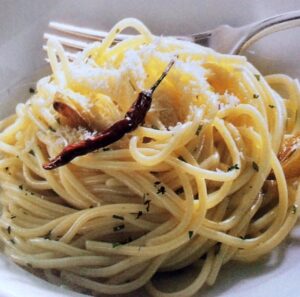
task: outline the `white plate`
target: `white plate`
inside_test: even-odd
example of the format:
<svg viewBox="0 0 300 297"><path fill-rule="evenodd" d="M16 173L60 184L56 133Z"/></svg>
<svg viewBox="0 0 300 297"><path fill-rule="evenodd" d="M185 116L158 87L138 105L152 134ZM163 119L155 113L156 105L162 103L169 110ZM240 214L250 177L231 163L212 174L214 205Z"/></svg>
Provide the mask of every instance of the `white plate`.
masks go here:
<svg viewBox="0 0 300 297"><path fill-rule="evenodd" d="M43 33L47 28L48 20L54 20L102 29L108 29L119 20L125 17L136 17L140 19L156 34L183 34L206 30L225 23L236 26L241 25L275 14L286 11L300 9L299 0L280 0L240 0L206 0L140 1L136 0L84 1L77 0L67 1L52 0L48 1L31 0L27 1L0 1L0 119L14 111L15 103L19 101L24 101L29 97L28 90L30 86L34 86L34 81L45 72L44 52L42 51ZM299 250L300 228L296 228L289 239L268 258L259 262L245 265L229 263L223 268L215 286L204 290L198 296L207 297L247 297L284 296L299 297L300 254ZM249 59L264 73L281 72L300 78L300 29L293 29L262 40L247 52ZM83 296L52 285L29 274L0 255L0 297L43 296L47 297L70 296Z"/></svg>

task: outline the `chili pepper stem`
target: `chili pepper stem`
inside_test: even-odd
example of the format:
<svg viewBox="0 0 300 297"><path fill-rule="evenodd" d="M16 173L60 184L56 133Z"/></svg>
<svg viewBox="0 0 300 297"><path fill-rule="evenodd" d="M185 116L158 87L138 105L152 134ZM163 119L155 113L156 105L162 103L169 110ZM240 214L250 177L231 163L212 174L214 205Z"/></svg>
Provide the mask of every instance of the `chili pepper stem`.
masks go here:
<svg viewBox="0 0 300 297"><path fill-rule="evenodd" d="M168 64L166 68L159 78L150 89L150 94L154 94L153 93L155 90L159 85L168 73L173 65L174 65L175 61L175 59L172 59Z"/></svg>

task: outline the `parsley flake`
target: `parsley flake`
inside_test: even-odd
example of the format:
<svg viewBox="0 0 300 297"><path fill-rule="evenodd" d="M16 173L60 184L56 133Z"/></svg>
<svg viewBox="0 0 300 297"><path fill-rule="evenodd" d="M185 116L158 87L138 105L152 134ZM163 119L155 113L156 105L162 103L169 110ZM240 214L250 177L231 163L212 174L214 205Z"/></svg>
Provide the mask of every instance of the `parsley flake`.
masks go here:
<svg viewBox="0 0 300 297"><path fill-rule="evenodd" d="M258 74L256 74L254 75L258 82L259 80L260 82L260 75Z"/></svg>
<svg viewBox="0 0 300 297"><path fill-rule="evenodd" d="M259 97L259 94L253 94L253 98L256 99L260 98Z"/></svg>
<svg viewBox="0 0 300 297"><path fill-rule="evenodd" d="M239 164L235 164L231 166L227 169L228 172L234 170L239 170L240 169L238 165Z"/></svg>
<svg viewBox="0 0 300 297"><path fill-rule="evenodd" d="M178 196L179 195L183 193L184 191L183 187L181 187L177 189L176 188L175 192Z"/></svg>
<svg viewBox="0 0 300 297"><path fill-rule="evenodd" d="M32 87L29 88L29 93L33 94L34 92L35 94L35 89Z"/></svg>
<svg viewBox="0 0 300 297"><path fill-rule="evenodd" d="M11 226L8 226L7 229L7 233L10 234L11 234Z"/></svg>
<svg viewBox="0 0 300 297"><path fill-rule="evenodd" d="M145 206L146 204L146 211L149 212L150 208L150 206L151 200L145 200L144 203Z"/></svg>
<svg viewBox="0 0 300 297"><path fill-rule="evenodd" d="M197 130L195 134L198 136L199 136L202 128L202 125L200 125Z"/></svg>
<svg viewBox="0 0 300 297"><path fill-rule="evenodd" d="M166 191L165 187L164 186L160 186L157 190L157 194L161 194L164 195Z"/></svg>
<svg viewBox="0 0 300 297"><path fill-rule="evenodd" d="M111 216L115 219L122 220L124 220L124 217L122 216L116 215Z"/></svg>
<svg viewBox="0 0 300 297"><path fill-rule="evenodd" d="M31 149L29 152L29 154L33 155L34 157L35 155L35 154L33 150Z"/></svg>
<svg viewBox="0 0 300 297"><path fill-rule="evenodd" d="M136 218L134 219L139 219L143 214L143 212L142 211L138 211L137 215L136 213Z"/></svg>
<svg viewBox="0 0 300 297"><path fill-rule="evenodd" d="M268 105L269 107L273 109L273 108L277 107L274 105Z"/></svg>
<svg viewBox="0 0 300 297"><path fill-rule="evenodd" d="M23 190L23 185L20 185L18 186L20 190Z"/></svg>
<svg viewBox="0 0 300 297"><path fill-rule="evenodd" d="M194 231L188 231L189 240L190 239L191 239L194 233Z"/></svg>
<svg viewBox="0 0 300 297"><path fill-rule="evenodd" d="M256 171L258 172L259 171L259 167L257 163L253 161L252 164L252 168Z"/></svg>

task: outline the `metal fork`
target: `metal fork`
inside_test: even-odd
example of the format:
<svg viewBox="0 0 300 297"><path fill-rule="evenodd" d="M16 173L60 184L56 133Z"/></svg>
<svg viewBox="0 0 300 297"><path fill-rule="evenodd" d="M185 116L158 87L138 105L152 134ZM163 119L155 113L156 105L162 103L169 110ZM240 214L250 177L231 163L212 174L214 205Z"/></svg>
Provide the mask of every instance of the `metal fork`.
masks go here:
<svg viewBox="0 0 300 297"><path fill-rule="evenodd" d="M175 36L176 38L193 42L200 45L207 46L221 53L234 54L239 54L254 42L263 37L272 33L300 25L300 10L297 10L273 16L263 20L240 27L232 27L228 25L223 25L209 31L183 36ZM47 40L51 37L55 37L64 45L67 50L67 54L70 59L75 58L75 53L85 48L89 43L102 40L107 36L108 32L91 29L55 22L50 22L48 26L59 33L53 34L45 33L43 37ZM115 41L117 43L133 35L119 34Z"/></svg>

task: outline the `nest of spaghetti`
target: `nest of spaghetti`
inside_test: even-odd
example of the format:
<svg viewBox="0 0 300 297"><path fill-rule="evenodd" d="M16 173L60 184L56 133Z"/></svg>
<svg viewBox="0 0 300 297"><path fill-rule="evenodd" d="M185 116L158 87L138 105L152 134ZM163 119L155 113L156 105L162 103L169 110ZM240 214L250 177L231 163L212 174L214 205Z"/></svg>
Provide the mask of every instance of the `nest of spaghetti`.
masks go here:
<svg viewBox="0 0 300 297"><path fill-rule="evenodd" d="M0 164L1 202L0 238L4 243L4 252L18 264L33 270L38 269L49 281L67 285L79 291L86 290L92 294L117 294L131 292L143 287L153 296L164 296L163 290L151 281L157 272L174 271L196 264L198 274L185 286L167 296L191 296L205 285L213 285L222 266L230 260L253 261L270 252L284 240L295 224L298 216L299 190L299 171L297 166L299 139L299 87L297 81L283 75L262 76L244 57L219 54L210 49L171 38L155 37L138 20L126 19L117 24L102 43L92 43L71 62L58 41L50 40L47 47L52 74L38 81L36 92L28 101L17 105L15 114L1 122L0 146L1 156ZM120 121L124 121L142 93L151 88L173 59L174 64L151 96L151 104L135 126L111 141L79 154L52 170L45 170L45 165L63 151L80 143L91 143ZM113 46L112 42L118 33L128 27L134 27L140 34Z"/></svg>

